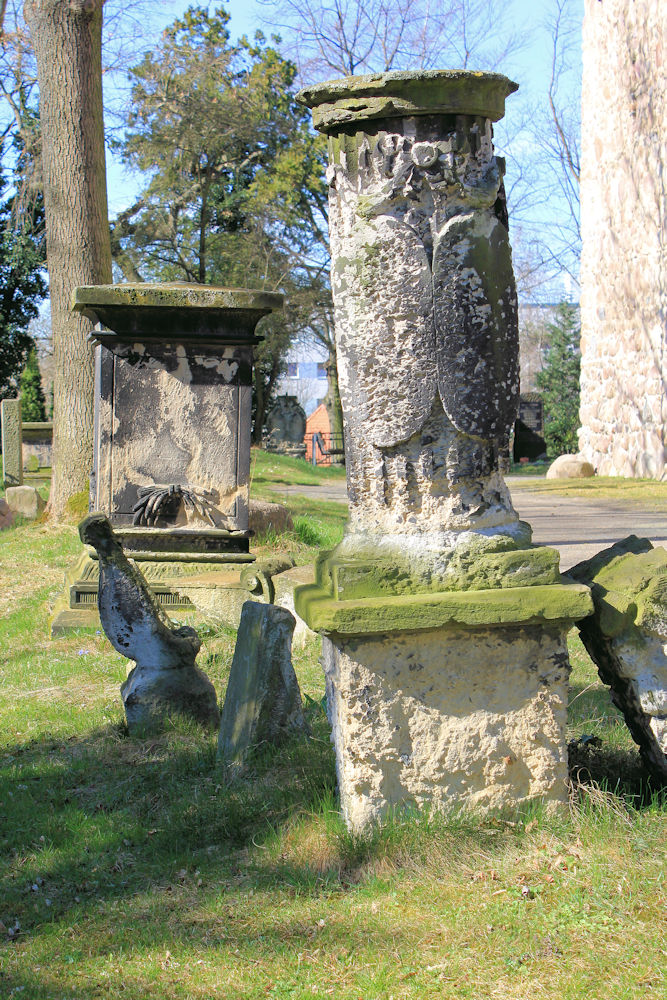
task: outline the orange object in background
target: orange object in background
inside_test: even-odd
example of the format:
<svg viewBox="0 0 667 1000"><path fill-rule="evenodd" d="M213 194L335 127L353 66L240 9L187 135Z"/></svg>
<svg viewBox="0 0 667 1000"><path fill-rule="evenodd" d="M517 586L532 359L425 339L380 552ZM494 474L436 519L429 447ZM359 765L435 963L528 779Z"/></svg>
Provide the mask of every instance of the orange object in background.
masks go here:
<svg viewBox="0 0 667 1000"><path fill-rule="evenodd" d="M319 433L326 443L329 439L331 432L330 420L325 406L322 402L307 419L306 424L305 442L306 446L306 460L312 463L312 442L314 434ZM317 464L322 465L332 465L332 460L331 456L322 455L317 453Z"/></svg>

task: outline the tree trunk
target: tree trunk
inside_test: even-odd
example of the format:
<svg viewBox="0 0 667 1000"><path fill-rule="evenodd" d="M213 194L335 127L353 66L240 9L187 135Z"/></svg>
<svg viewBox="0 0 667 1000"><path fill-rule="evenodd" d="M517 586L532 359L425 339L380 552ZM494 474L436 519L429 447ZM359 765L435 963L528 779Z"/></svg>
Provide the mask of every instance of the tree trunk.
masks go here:
<svg viewBox="0 0 667 1000"><path fill-rule="evenodd" d="M53 476L49 506L50 515L56 519L63 514L69 497L88 488L93 452L93 351L86 339L92 327L91 322L70 310L72 291L76 286L112 282L106 186L101 69L101 37L103 0L26 0L23 11L30 30L38 67L48 266L54 350L54 445Z"/></svg>

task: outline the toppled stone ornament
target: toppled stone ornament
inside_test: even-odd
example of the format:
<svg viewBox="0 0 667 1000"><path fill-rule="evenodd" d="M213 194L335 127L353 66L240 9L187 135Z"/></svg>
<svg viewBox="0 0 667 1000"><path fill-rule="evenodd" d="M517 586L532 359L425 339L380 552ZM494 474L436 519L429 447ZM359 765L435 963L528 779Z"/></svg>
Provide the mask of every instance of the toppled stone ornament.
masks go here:
<svg viewBox="0 0 667 1000"><path fill-rule="evenodd" d="M654 779L663 784L667 782L667 551L660 547L654 548L649 540L630 536L567 571L572 578L591 586L595 613L577 623L585 647L598 669L602 681L610 687L612 701L623 714L646 767Z"/></svg>
<svg viewBox="0 0 667 1000"><path fill-rule="evenodd" d="M303 714L301 694L291 658L292 638L296 622L294 617L287 609L270 604L264 605L248 601L243 606L231 670L221 716L218 749L218 759L228 764L241 765L251 749L263 743L278 744L290 735L308 733L308 727Z"/></svg>
<svg viewBox="0 0 667 1000"><path fill-rule="evenodd" d="M99 561L99 580L98 603L100 619L106 635L116 650L137 663L120 689L130 732L154 729L162 724L166 716L177 713L189 716L208 727L217 725L219 718L215 689L209 679L194 663L201 644L196 631L189 626L175 628L148 587L140 572L126 558L106 516L96 512L80 522L79 531L82 542L95 547Z"/></svg>
<svg viewBox="0 0 667 1000"><path fill-rule="evenodd" d="M587 587L561 582L556 551L532 546L530 525L520 522L501 474L519 401L517 308L503 183L504 161L493 153L492 124L503 116L505 99L517 86L498 74L430 71L376 74L330 81L302 91L298 99L312 108L314 125L329 136L330 231L338 377L343 413L350 518L342 543L318 560L315 584L297 589L294 606L308 626L324 634L323 652L343 814L350 828L360 829L399 804L511 807L533 798L557 803L566 799L567 758L564 727L568 672L566 634L573 620L591 611Z"/></svg>

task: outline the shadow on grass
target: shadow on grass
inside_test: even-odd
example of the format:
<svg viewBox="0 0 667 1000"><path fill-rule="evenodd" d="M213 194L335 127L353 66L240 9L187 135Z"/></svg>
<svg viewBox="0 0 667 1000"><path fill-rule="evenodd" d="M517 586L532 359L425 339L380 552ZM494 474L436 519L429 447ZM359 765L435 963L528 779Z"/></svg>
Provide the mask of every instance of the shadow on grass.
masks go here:
<svg viewBox="0 0 667 1000"><path fill-rule="evenodd" d="M0 918L8 929L18 920L22 934L45 922L65 919L69 910L88 900L105 901L131 896L175 880L177 871L200 870L203 878L217 880L240 873L239 852L299 813L318 810L320 802L335 795L335 773L326 720L321 714L310 720L313 736L256 754L241 776L230 781L216 759L216 737L177 723L173 733L145 740L127 737L121 727L106 727L85 736L59 740L42 739L15 746L0 756L0 823L3 830L0 855L3 886Z"/></svg>

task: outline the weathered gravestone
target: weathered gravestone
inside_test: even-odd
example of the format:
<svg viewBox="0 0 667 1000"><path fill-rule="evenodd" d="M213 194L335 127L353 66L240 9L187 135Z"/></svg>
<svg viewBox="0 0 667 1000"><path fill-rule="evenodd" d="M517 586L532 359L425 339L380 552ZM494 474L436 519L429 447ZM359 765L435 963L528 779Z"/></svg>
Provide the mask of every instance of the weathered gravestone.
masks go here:
<svg viewBox="0 0 667 1000"><path fill-rule="evenodd" d="M175 627L158 603L140 572L127 558L105 514L92 514L82 521L79 530L81 541L95 548L99 562L99 587L98 602L100 618L105 633L116 650L137 663L120 689L130 732L157 729L163 724L166 716L177 713L187 715L208 726L217 726L219 716L215 691L209 679L194 663L201 644L196 631L189 626Z"/></svg>
<svg viewBox="0 0 667 1000"><path fill-rule="evenodd" d="M168 284L124 284L77 288L73 307L99 323L92 336L96 343L94 468L91 480L90 507L107 515L125 552L139 565L158 600L168 608L197 610L236 622L242 603L255 591L246 589L247 567L256 560L249 550L248 512L253 348L260 341L254 330L261 318L282 305L282 296L262 291L176 283ZM88 551L68 575L67 594L56 611L51 632L94 622L98 575L95 554Z"/></svg>
<svg viewBox="0 0 667 1000"><path fill-rule="evenodd" d="M3 478L6 487L20 486L23 482L22 442L22 431L20 399L5 399L0 402L0 415L2 443Z"/></svg>
<svg viewBox="0 0 667 1000"><path fill-rule="evenodd" d="M276 398L267 415L266 428L266 448L270 451L275 451L303 458L305 454L305 447L304 438L306 430L306 415L296 396L282 395Z"/></svg>
<svg viewBox="0 0 667 1000"><path fill-rule="evenodd" d="M308 727L303 715L301 694L291 658L291 648L296 619L287 609L270 604L266 605L248 602L243 606L231 670L221 716L217 758L228 764L241 765L251 749L265 743L276 745L295 733L308 733Z"/></svg>
<svg viewBox="0 0 667 1000"><path fill-rule="evenodd" d="M587 587L561 584L556 551L532 547L530 527L519 520L499 470L499 456L506 452L518 402L517 310L503 184L504 163L492 150L492 122L503 116L505 97L517 88L502 75L432 71L382 74L327 82L300 93L299 99L313 109L314 125L329 135L330 230L338 373L344 419L350 520L342 543L319 561L316 584L297 591L295 607L310 627L324 633L324 660L342 806L348 826L359 829L399 803L509 807L536 797L558 803L566 798L565 713L569 666L565 638L572 621L591 610Z"/></svg>
<svg viewBox="0 0 667 1000"><path fill-rule="evenodd" d="M667 551L660 547L654 548L649 540L630 536L586 561L578 564L568 572L574 579L591 586L595 613L579 622L578 627L583 643L598 669L602 681L610 687L612 700L622 713L648 770L659 783L667 784Z"/></svg>

